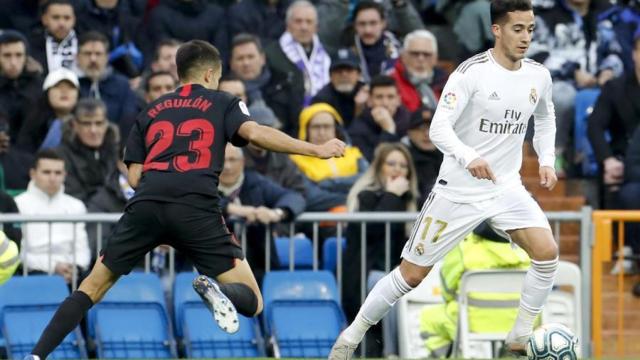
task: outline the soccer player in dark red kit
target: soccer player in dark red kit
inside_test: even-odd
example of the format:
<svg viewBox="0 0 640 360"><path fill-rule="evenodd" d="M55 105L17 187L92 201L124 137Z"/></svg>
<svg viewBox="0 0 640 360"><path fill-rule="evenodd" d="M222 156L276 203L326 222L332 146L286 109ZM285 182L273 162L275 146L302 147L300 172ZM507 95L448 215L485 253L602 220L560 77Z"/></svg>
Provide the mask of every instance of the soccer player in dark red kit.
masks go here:
<svg viewBox="0 0 640 360"><path fill-rule="evenodd" d="M212 312L217 323L223 330L232 333L238 330L237 313L253 317L262 311L262 298L258 285L237 241L225 226L219 206L218 178L223 166L226 142L242 147L249 142L269 150L328 158L343 155L345 144L337 139L318 145L296 140L279 131L251 121L246 105L236 97L216 90L221 74L221 58L216 48L204 41L194 40L181 45L175 57L181 86L174 92L164 95L150 104L139 116L129 135L124 158L128 166L128 180L136 192L127 205L101 256L86 279L60 306L27 359L45 359L79 323L87 311L102 298L121 276L126 274L151 250L165 241L192 260L201 275L194 280L194 287Z"/></svg>

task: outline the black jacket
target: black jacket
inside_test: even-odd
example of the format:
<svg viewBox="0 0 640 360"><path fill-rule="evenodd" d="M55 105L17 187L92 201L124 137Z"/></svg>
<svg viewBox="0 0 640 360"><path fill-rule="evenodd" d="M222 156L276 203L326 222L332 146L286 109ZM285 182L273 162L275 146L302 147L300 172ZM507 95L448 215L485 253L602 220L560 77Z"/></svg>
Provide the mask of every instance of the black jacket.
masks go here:
<svg viewBox="0 0 640 360"><path fill-rule="evenodd" d="M403 106L399 106L394 117L396 128L395 135L385 131L373 120L371 113L371 109L367 109L356 119L352 122L348 129L348 133L351 138L353 146L358 147L365 157L370 162L373 160L374 150L380 143L387 142L398 142L407 132L410 119L410 113Z"/></svg>
<svg viewBox="0 0 640 360"><path fill-rule="evenodd" d="M359 81L353 91L348 94L341 93L335 90L334 86L330 83L326 85L312 98L312 103L327 103L333 106L337 110L344 120L344 127L347 129L355 117L355 103L354 98L363 85L366 85L363 82Z"/></svg>
<svg viewBox="0 0 640 360"><path fill-rule="evenodd" d="M424 151L415 146L407 137L403 141L409 150L413 160L418 180L418 188L420 195L418 203L418 208L421 208L423 204L433 187L438 176L440 167L443 159L443 155L439 150L435 149L431 151Z"/></svg>
<svg viewBox="0 0 640 360"><path fill-rule="evenodd" d="M30 179L29 170L33 164L34 158L32 154L25 152L13 147L4 153L0 153L0 165L1 169L4 173L4 188L7 189L18 189L16 190L26 189Z"/></svg>
<svg viewBox="0 0 640 360"><path fill-rule="evenodd" d="M634 73L630 73L615 79L611 80L604 85L588 121L588 136L594 151L597 161L601 163L610 156L624 156L631 136L634 130L640 123L640 85ZM611 141L607 142L604 135L607 130L611 136Z"/></svg>
<svg viewBox="0 0 640 360"><path fill-rule="evenodd" d="M344 258L343 301L348 318L353 318L357 312L360 304L361 248L361 226L357 222L348 226L346 235L347 245ZM382 190L378 191L364 190L358 194L359 212L407 212L408 193L402 197ZM366 273L372 270L385 271L385 223L366 223ZM391 223L390 228L391 253L390 258L390 268L393 269L400 261L400 257L406 238L405 227L403 223Z"/></svg>
<svg viewBox="0 0 640 360"><path fill-rule="evenodd" d="M625 166L624 175L625 183L629 183L633 182L640 183L640 126L637 126L635 131L632 136L630 140L625 159Z"/></svg>
<svg viewBox="0 0 640 360"><path fill-rule="evenodd" d="M0 75L0 108L7 114L9 119L10 135L12 144L15 144L20 129L24 123L26 111L35 99L37 99L42 92L42 78L40 74L25 71L16 79L10 79Z"/></svg>
<svg viewBox="0 0 640 360"><path fill-rule="evenodd" d="M3 223L2 228L3 231L8 238L13 241L20 247L22 236L21 228L20 224L10 223ZM19 209L18 209L16 204L12 197L3 191L0 191L0 214L5 213L19 213Z"/></svg>
<svg viewBox="0 0 640 360"><path fill-rule="evenodd" d="M268 0L242 0L229 7L227 16L228 20L228 30L231 38L239 33L250 33L259 37L265 47L272 42L277 42L279 38L286 30L285 18L286 10L292 1L290 0L278 0L275 7L268 6Z"/></svg>
<svg viewBox="0 0 640 360"><path fill-rule="evenodd" d="M151 53L160 40L170 38L185 41L196 39L208 41L216 47L226 60L228 52L228 37L225 13L222 8L205 0L195 0L188 2L177 0L161 0L159 5L151 11L147 25L151 48L147 55Z"/></svg>
<svg viewBox="0 0 640 360"><path fill-rule="evenodd" d="M105 35L110 42L110 49L112 50L116 47L126 42L135 40L137 30L139 23L139 19L131 15L131 5L125 1L119 1L117 6L113 9L103 9L96 6L94 0L85 0L77 11L77 21L76 28L79 34L91 31L96 31Z"/></svg>
<svg viewBox="0 0 640 360"><path fill-rule="evenodd" d="M67 174L65 182L65 192L79 199L87 204L91 197L95 195L100 188L105 186L108 176L116 169L118 156L118 137L111 126L107 131L103 145L98 149L91 149L82 144L76 136L72 135L65 136L61 145L55 150L64 158Z"/></svg>
<svg viewBox="0 0 640 360"><path fill-rule="evenodd" d="M245 147L243 150L245 158L245 169L253 170L268 178L284 188L296 191L304 196L305 192L304 176L297 167L286 154L268 151L263 158L255 154Z"/></svg>

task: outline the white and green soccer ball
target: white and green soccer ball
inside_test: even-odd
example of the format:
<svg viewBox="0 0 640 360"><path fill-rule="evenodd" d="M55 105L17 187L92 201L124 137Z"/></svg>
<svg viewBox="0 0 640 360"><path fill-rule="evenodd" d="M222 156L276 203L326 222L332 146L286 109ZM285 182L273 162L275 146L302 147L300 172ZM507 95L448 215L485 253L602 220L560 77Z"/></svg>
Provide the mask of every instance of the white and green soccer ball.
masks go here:
<svg viewBox="0 0 640 360"><path fill-rule="evenodd" d="M528 360L577 360L576 348L577 350L578 339L569 328L561 324L552 323L543 325L536 329L528 340L526 351Z"/></svg>

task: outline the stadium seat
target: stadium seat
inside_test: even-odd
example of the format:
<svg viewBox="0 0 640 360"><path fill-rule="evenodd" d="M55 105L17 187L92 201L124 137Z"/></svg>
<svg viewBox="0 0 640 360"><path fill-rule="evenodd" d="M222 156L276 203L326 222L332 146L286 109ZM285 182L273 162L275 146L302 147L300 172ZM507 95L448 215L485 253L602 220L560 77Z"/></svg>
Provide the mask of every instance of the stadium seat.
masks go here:
<svg viewBox="0 0 640 360"><path fill-rule="evenodd" d="M580 90L577 94L575 100L575 120L574 133L576 157L582 158L581 166L582 176L593 176L597 175L598 167L594 152L587 135L588 119L592 111L596 101L601 91L596 88Z"/></svg>
<svg viewBox="0 0 640 360"><path fill-rule="evenodd" d="M192 287L192 281L197 274L192 272L186 272L177 274L174 285L174 308L176 336L182 340L187 358L216 358L265 357L264 343L257 320L239 315L240 327L238 332L234 334L229 334L221 330L215 323L211 314Z"/></svg>
<svg viewBox="0 0 640 360"><path fill-rule="evenodd" d="M313 265L313 246L311 240L302 236L295 236L291 238L287 237L279 237L275 239L276 250L281 269L288 269L290 265L290 244L293 243L294 251L294 265L295 269L311 269Z"/></svg>
<svg viewBox="0 0 640 360"><path fill-rule="evenodd" d="M69 294L68 287L61 276L34 275L25 277L15 276L0 287L0 328L4 336L8 359L21 359L31 351L42 332L51 319L58 306ZM84 340L78 327L68 335L49 357L49 359L64 359L87 358Z"/></svg>
<svg viewBox="0 0 640 360"><path fill-rule="evenodd" d="M100 358L177 358L177 352L167 311L162 286L160 280L156 274L133 273L122 277L106 295L104 299L90 310L88 316L88 332L95 340L98 356Z"/></svg>
<svg viewBox="0 0 640 360"><path fill-rule="evenodd" d="M397 304L398 318L398 345L400 358L405 359L425 359L429 354L424 344L424 340L420 335L420 314L424 307L428 305L442 303L443 299L441 293L440 272L441 262L437 262L434 266L427 277L414 289L399 300Z"/></svg>
<svg viewBox="0 0 640 360"><path fill-rule="evenodd" d="M323 246L323 250L322 254L323 258L322 263L322 268L325 270L331 271L334 273L336 272L337 262L337 237L330 237L324 240ZM341 244L342 254L343 254L346 247L346 239L342 238Z"/></svg>
<svg viewBox="0 0 640 360"><path fill-rule="evenodd" d="M468 316L468 309L470 298L470 294L492 293L517 294L521 293L522 285L526 271L524 270L478 270L465 272L460 281L460 288L458 296L459 309L458 324L458 334L457 345L454 349L456 352L460 349L462 358L468 358L471 349L470 344L471 341L486 341L499 342L503 341L508 333L475 333L471 332ZM487 306L493 308L498 307L518 307L517 302L514 306L513 300L505 300L504 305L500 305L501 300L491 300ZM476 301L473 306L476 307L484 306Z"/></svg>
<svg viewBox="0 0 640 360"><path fill-rule="evenodd" d="M345 317L339 303L336 282L332 274L327 271L299 271L293 272L273 271L266 274L263 283L263 288L265 329L270 335L276 357L301 357L326 358L333 343L345 325Z"/></svg>

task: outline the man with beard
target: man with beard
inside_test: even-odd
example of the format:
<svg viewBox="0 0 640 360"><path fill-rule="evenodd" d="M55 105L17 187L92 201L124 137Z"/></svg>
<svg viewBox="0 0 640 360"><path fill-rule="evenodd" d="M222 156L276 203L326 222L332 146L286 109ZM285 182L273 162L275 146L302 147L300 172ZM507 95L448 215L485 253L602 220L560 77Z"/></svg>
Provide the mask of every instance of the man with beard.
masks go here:
<svg viewBox="0 0 640 360"><path fill-rule="evenodd" d="M360 114L366 105L369 95L369 89L367 85L360 80L361 73L357 56L349 48L343 48L338 51L331 61L330 74L330 83L326 85L312 98L312 103L327 103L333 106L339 113L345 122L345 127L348 127L352 120Z"/></svg>

